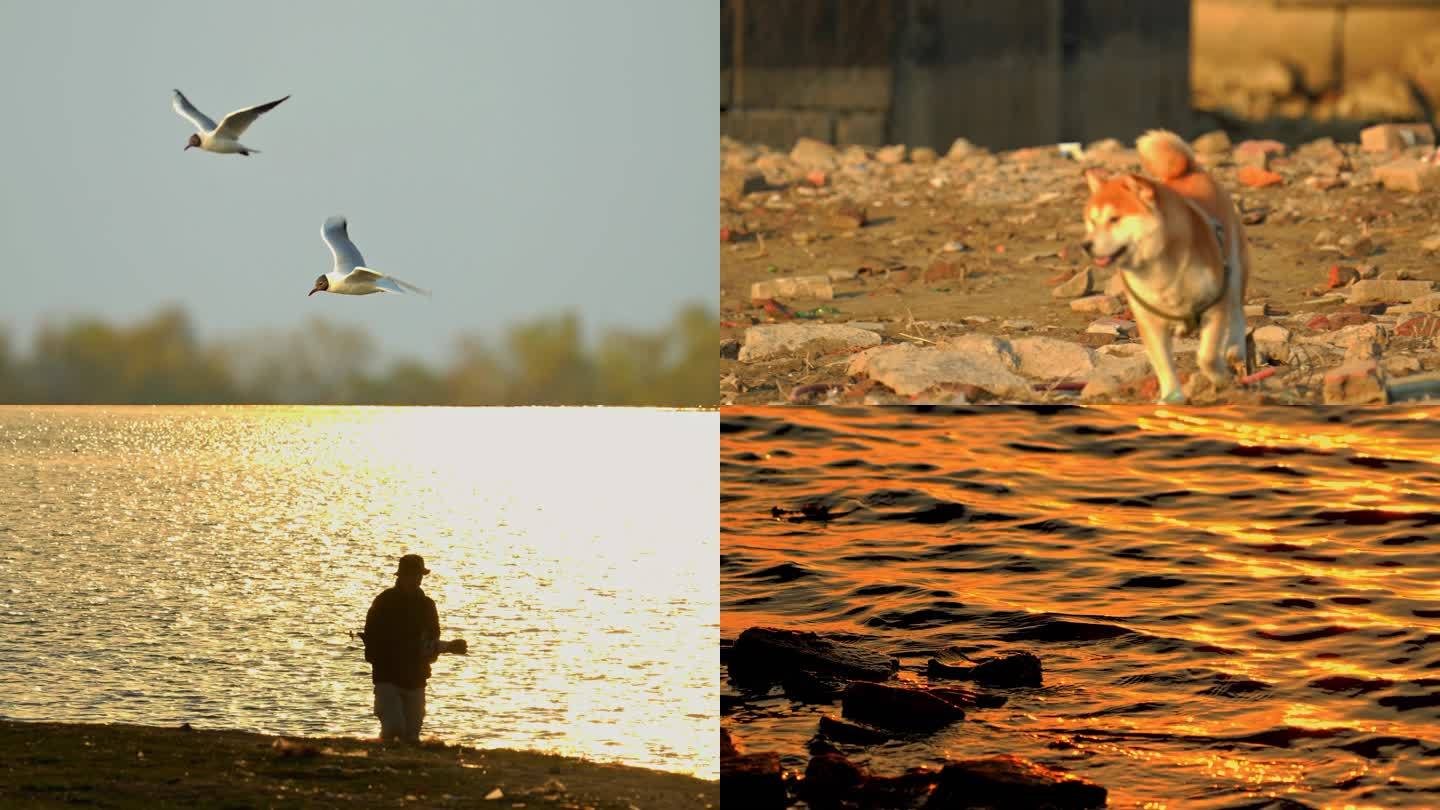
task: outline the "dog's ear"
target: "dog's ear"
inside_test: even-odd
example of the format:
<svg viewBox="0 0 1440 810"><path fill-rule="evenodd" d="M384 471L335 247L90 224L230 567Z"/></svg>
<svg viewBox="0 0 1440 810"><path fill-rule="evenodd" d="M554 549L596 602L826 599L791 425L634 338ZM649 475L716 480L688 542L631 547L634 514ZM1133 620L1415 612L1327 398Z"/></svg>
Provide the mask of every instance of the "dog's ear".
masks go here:
<svg viewBox="0 0 1440 810"><path fill-rule="evenodd" d="M1151 181L1143 177L1133 174L1127 174L1123 180L1126 187L1147 203L1153 203L1155 196L1155 188Z"/></svg>
<svg viewBox="0 0 1440 810"><path fill-rule="evenodd" d="M1102 170L1098 168L1091 167L1084 170L1083 175L1089 187L1091 194L1097 192L1107 179Z"/></svg>

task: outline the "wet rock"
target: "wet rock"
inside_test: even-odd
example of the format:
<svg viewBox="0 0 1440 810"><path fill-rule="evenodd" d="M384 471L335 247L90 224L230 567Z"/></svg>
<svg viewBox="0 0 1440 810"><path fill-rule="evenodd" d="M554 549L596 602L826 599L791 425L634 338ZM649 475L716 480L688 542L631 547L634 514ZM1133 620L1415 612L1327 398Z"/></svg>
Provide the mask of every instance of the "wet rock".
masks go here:
<svg viewBox="0 0 1440 810"><path fill-rule="evenodd" d="M814 808L838 807L842 801L850 799L864 784L869 777L864 770L839 753L824 753L812 758L807 766L801 792L806 801Z"/></svg>
<svg viewBox="0 0 1440 810"><path fill-rule="evenodd" d="M759 810L783 810L789 803L784 784L779 754L774 752L738 754L727 758L722 755L720 773L726 806L753 808Z"/></svg>
<svg viewBox="0 0 1440 810"><path fill-rule="evenodd" d="M1402 158L1376 168L1373 175L1387 190L1398 191L1419 192L1440 187L1440 166L1411 158Z"/></svg>
<svg viewBox="0 0 1440 810"><path fill-rule="evenodd" d="M720 731L720 751L722 759L735 756L739 754L739 750L735 745L728 730L723 728Z"/></svg>
<svg viewBox="0 0 1440 810"><path fill-rule="evenodd" d="M782 679L786 674L801 670L867 680L883 680L891 677L898 668L898 662L892 657L854 645L824 638L815 633L768 627L752 627L742 632L733 645L729 659L729 671L732 679L741 682L771 682Z"/></svg>
<svg viewBox="0 0 1440 810"><path fill-rule="evenodd" d="M1015 652L969 665L957 665L947 664L936 659L930 659L927 666L927 674L931 677L938 677L969 680L995 687L1038 687L1042 685L1042 666L1039 658L1031 652Z"/></svg>
<svg viewBox="0 0 1440 810"><path fill-rule="evenodd" d="M1109 295L1092 295L1071 301L1070 305L1072 310L1077 312L1101 315L1117 315L1124 311L1124 306L1120 299Z"/></svg>
<svg viewBox="0 0 1440 810"><path fill-rule="evenodd" d="M1421 280L1396 280L1362 279L1350 286L1346 302L1352 305L1376 303L1398 303L1411 301L1434 292L1434 282Z"/></svg>
<svg viewBox="0 0 1440 810"><path fill-rule="evenodd" d="M1059 298L1078 298L1089 295L1092 291L1094 282L1093 274L1088 266L1075 273L1071 278L1052 289L1052 296Z"/></svg>
<svg viewBox="0 0 1440 810"><path fill-rule="evenodd" d="M972 388L1000 398L1026 399L1030 397L1030 383L1013 371L1013 367L993 357L943 345L931 348L921 348L908 343L874 348L856 355L850 362L847 373L853 376L866 376L903 396L914 396L938 387Z"/></svg>
<svg viewBox="0 0 1440 810"><path fill-rule="evenodd" d="M835 702L849 684L847 680L822 673L813 672L808 670L797 670L783 674L781 681L786 697L799 702L819 704L827 704Z"/></svg>
<svg viewBox="0 0 1440 810"><path fill-rule="evenodd" d="M926 732L933 731L964 719L965 713L962 708L940 697L919 689L869 682L858 682L851 685L842 696L842 712L845 717L857 719L884 728L902 731Z"/></svg>
<svg viewBox="0 0 1440 810"><path fill-rule="evenodd" d="M1073 380L1085 379L1094 371L1096 364L1094 349L1076 343L1047 337L1036 336L1019 338L1009 341L1018 363L1018 372L1025 376L1043 380Z"/></svg>
<svg viewBox="0 0 1440 810"><path fill-rule="evenodd" d="M1371 361L1344 365L1327 371L1324 378L1323 395L1325 404L1337 404L1352 405L1389 402L1389 396L1382 374L1376 363Z"/></svg>
<svg viewBox="0 0 1440 810"><path fill-rule="evenodd" d="M739 362L752 362L804 352L830 353L876 346L882 342L881 336L873 332L838 324L774 324L753 326L746 329L744 343L737 355Z"/></svg>
<svg viewBox="0 0 1440 810"><path fill-rule="evenodd" d="M814 170L831 171L838 167L838 151L833 145L813 138L801 137L791 151L789 156L790 160L805 170Z"/></svg>
<svg viewBox="0 0 1440 810"><path fill-rule="evenodd" d="M1045 807L1063 810L1103 807L1107 800L1106 788L1070 774L1011 755L1010 754L948 763L941 772L938 783L925 806L926 810L950 810L954 808L992 807L996 808Z"/></svg>
<svg viewBox="0 0 1440 810"><path fill-rule="evenodd" d="M1195 152L1202 154L1222 154L1231 148L1231 141L1227 133L1222 130L1216 130L1204 134L1196 138L1192 145Z"/></svg>
<svg viewBox="0 0 1440 810"><path fill-rule="evenodd" d="M1389 123L1369 127L1361 131L1361 150L1369 152L1398 151L1410 146L1423 145L1435 145L1434 129L1428 124L1403 124Z"/></svg>
<svg viewBox="0 0 1440 810"><path fill-rule="evenodd" d="M829 715L820 717L818 733L827 739L848 744L867 745L882 743L894 738L892 733L866 725L851 722Z"/></svg>
<svg viewBox="0 0 1440 810"><path fill-rule="evenodd" d="M1008 701L1008 696L992 694L959 687L932 687L927 690L932 694L945 699L963 708L996 708L1005 705Z"/></svg>

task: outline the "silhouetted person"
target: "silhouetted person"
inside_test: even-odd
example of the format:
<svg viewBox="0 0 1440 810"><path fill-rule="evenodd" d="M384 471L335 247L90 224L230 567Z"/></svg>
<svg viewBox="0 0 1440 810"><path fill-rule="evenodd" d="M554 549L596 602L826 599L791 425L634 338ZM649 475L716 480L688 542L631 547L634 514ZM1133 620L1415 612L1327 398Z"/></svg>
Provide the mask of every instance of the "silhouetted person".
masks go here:
<svg viewBox="0 0 1440 810"><path fill-rule="evenodd" d="M367 614L364 636L366 660L372 664L372 680L374 684L374 710L381 723L381 739L418 742L425 711L425 685L431 673L429 664L438 658L439 621L435 603L421 589L421 580L430 572L420 555L406 554L399 559L395 585L377 596Z"/></svg>

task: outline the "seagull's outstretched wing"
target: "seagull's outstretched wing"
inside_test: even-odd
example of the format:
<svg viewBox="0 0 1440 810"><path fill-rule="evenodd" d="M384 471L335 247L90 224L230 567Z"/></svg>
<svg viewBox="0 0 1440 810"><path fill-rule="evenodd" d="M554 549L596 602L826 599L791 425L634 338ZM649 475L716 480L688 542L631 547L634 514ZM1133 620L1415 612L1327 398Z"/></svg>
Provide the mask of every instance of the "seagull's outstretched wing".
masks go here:
<svg viewBox="0 0 1440 810"><path fill-rule="evenodd" d="M219 137L231 139L238 139L255 120L262 114L272 109L290 97L289 94L285 97L271 102L232 112L223 118L215 134Z"/></svg>
<svg viewBox="0 0 1440 810"><path fill-rule="evenodd" d="M322 231L322 237L334 256L334 271L342 274L347 273L358 266L364 264L364 260L360 252L348 236L346 218L338 216L332 216L325 221Z"/></svg>
<svg viewBox="0 0 1440 810"><path fill-rule="evenodd" d="M429 291L409 283L387 275L381 277L375 281L376 286L384 290L399 293L416 293L428 297L432 294Z"/></svg>
<svg viewBox="0 0 1440 810"><path fill-rule="evenodd" d="M213 121L195 108L177 88L173 92L172 105L174 110L180 115L188 120L202 133L208 133L215 129L215 125Z"/></svg>

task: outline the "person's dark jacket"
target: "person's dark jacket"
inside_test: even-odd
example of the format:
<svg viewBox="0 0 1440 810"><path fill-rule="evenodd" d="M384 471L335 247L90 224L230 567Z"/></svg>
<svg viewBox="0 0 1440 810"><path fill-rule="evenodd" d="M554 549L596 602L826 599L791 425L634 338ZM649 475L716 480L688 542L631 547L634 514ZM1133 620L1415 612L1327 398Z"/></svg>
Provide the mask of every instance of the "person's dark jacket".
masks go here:
<svg viewBox="0 0 1440 810"><path fill-rule="evenodd" d="M366 660L372 664L372 682L377 683L390 683L402 688L419 688L424 686L431 673L429 664L439 656L433 649L427 651L426 644L439 639L438 613L434 602L419 589L408 591L392 586L377 596L367 614L364 635Z"/></svg>

